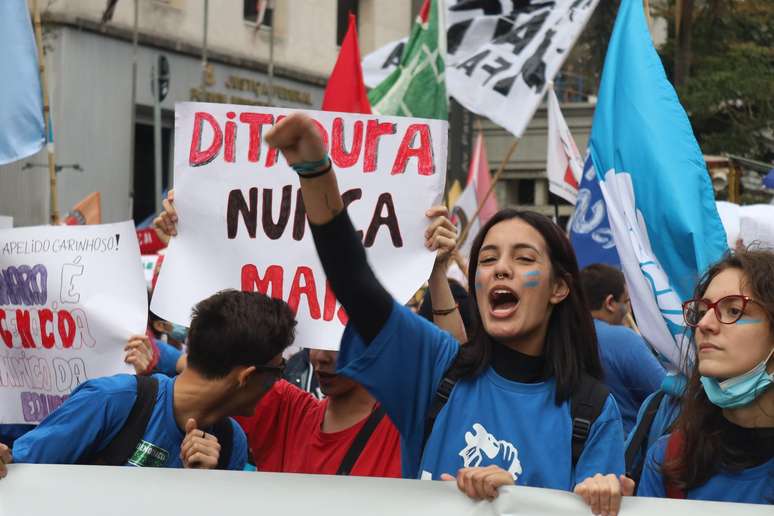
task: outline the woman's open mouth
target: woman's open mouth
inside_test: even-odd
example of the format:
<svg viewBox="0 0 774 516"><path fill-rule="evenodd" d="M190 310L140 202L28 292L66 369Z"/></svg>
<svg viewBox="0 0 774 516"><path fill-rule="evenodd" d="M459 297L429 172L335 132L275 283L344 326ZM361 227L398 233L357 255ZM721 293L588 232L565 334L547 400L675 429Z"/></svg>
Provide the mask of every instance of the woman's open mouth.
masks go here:
<svg viewBox="0 0 774 516"><path fill-rule="evenodd" d="M516 293L509 289L497 287L491 290L489 294L490 312L493 317L498 318L503 318L508 317L516 311L519 303L519 298Z"/></svg>

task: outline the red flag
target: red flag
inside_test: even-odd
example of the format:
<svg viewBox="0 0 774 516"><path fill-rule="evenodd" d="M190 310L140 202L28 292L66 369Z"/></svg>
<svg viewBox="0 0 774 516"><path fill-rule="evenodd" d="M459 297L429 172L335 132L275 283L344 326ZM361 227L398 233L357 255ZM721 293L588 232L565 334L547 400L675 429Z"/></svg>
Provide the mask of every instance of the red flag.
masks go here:
<svg viewBox="0 0 774 516"><path fill-rule="evenodd" d="M371 114L371 110L363 80L360 55L357 38L356 23L356 17L350 12L348 30L342 44L337 61L329 78L324 95L322 106L322 110L367 114Z"/></svg>
<svg viewBox="0 0 774 516"><path fill-rule="evenodd" d="M485 224L498 210L497 202L494 189L485 200L484 197L490 189L492 182L483 135L479 131L473 151L468 176L468 185L475 184L476 197L479 205L481 206L478 217L481 224Z"/></svg>

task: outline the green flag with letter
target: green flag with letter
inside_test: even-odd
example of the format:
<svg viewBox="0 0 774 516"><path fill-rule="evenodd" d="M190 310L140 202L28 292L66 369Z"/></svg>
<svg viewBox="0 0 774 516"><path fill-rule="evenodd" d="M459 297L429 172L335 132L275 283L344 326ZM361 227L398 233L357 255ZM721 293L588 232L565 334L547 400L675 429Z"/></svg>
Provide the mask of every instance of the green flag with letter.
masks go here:
<svg viewBox="0 0 774 516"><path fill-rule="evenodd" d="M398 67L382 82L369 92L369 99L373 112L378 114L439 119L448 119L448 103L445 81L446 34L443 13L444 5L438 0L425 0L415 23Z"/></svg>

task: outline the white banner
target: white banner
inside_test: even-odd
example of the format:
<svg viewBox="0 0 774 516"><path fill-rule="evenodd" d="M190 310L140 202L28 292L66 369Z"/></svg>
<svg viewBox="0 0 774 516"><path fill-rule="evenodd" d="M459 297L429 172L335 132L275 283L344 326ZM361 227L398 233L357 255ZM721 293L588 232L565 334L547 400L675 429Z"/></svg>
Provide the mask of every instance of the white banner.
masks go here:
<svg viewBox="0 0 774 516"><path fill-rule="evenodd" d="M315 250L301 200L297 176L276 151L268 148L260 135L292 110L215 104L184 103L176 105L175 171L175 203L179 215L178 236L171 240L152 301L152 310L164 319L188 325L194 304L225 288L260 291L288 302L299 320L296 344L307 347L337 349L346 318L327 283ZM325 137L342 194L356 229L361 232L369 261L381 281L396 299L405 303L428 276L435 256L424 247L424 232L429 221L423 213L441 199L445 181L447 126L446 121L309 111Z"/></svg>
<svg viewBox="0 0 774 516"><path fill-rule="evenodd" d="M542 99L547 83L553 80L593 12L599 0L558 0L554 2L531 2L525 6L514 7L514 2L504 0L484 2L460 2L447 0L447 58L446 81L449 94L471 111L486 117L520 138ZM405 41L401 40L388 44L362 59L364 79L367 86L374 87L397 66Z"/></svg>
<svg viewBox="0 0 774 516"><path fill-rule="evenodd" d="M547 163L546 167L550 192L561 197L571 204L575 205L584 164L583 158L579 151L562 114L559 102L552 87L547 93L548 119Z"/></svg>
<svg viewBox="0 0 774 516"><path fill-rule="evenodd" d="M62 403L73 389L87 379L134 371L123 363L123 349L130 334L144 334L147 320L147 296L134 227L130 221L116 224L77 226L45 226L0 230L0 423L38 423Z"/></svg>
<svg viewBox="0 0 774 516"><path fill-rule="evenodd" d="M188 516L237 515L258 507L260 514L334 516L392 516L396 515L459 516L519 515L590 516L591 512L579 496L561 491L524 487L501 488L495 501L473 502L460 492L453 482L429 481L321 475L281 474L206 470L93 466L10 464L7 478L0 480L0 516L38 515L79 516L86 514L109 514L113 516L127 516L165 514L184 514ZM665 499L626 497L622 502L621 516L683 516L690 515L713 516L762 516L771 514L771 506L744 504L669 500ZM127 492L141 493L128 500Z"/></svg>

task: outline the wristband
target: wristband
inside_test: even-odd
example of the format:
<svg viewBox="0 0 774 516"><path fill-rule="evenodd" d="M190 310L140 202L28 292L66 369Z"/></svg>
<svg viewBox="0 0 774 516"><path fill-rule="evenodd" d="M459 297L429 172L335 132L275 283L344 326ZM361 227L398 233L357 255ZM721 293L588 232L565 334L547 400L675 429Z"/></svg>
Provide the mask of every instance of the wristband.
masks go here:
<svg viewBox="0 0 774 516"><path fill-rule="evenodd" d="M432 311L433 315L437 315L442 316L448 315L452 313L459 308L459 304L455 302L455 304L452 308L446 309L442 309L438 310L434 309Z"/></svg>
<svg viewBox="0 0 774 516"><path fill-rule="evenodd" d="M303 174L298 174L300 178L305 179L311 179L319 177L328 173L332 170L332 164L329 162L328 166L324 169L318 172L307 173Z"/></svg>
<svg viewBox="0 0 774 516"><path fill-rule="evenodd" d="M303 177L307 177L311 174L315 174L319 171L320 167L328 166L330 169L330 159L327 154L323 159L316 161L305 161L290 165L298 175Z"/></svg>

